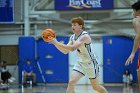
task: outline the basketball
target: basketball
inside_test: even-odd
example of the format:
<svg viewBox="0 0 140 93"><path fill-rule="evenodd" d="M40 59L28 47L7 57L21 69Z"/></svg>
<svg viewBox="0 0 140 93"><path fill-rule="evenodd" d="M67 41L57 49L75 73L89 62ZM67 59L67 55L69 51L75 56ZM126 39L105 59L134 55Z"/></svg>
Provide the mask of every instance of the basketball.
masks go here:
<svg viewBox="0 0 140 93"><path fill-rule="evenodd" d="M48 38L49 36L55 38L56 38L56 34L54 30L52 29L45 29L44 31L43 29L42 35L42 39L46 42L50 42L50 39Z"/></svg>

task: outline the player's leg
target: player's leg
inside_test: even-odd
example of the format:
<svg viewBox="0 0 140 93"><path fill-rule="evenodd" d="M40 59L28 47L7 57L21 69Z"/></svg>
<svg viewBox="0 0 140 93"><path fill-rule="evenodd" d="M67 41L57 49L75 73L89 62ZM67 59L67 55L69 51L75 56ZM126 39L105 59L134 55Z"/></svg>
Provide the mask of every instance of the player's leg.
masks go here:
<svg viewBox="0 0 140 93"><path fill-rule="evenodd" d="M139 92L137 93L140 93L140 69L138 70L137 71L138 83L138 90Z"/></svg>
<svg viewBox="0 0 140 93"><path fill-rule="evenodd" d="M22 76L23 79L23 83L22 81L23 84L26 83L27 73L23 73L23 78Z"/></svg>
<svg viewBox="0 0 140 93"><path fill-rule="evenodd" d="M98 91L100 93L108 93L106 89L102 86L100 85L98 80L99 74L99 67L96 60L92 61L94 62L90 61L92 62L88 62L88 64L83 64L83 70L90 80L92 86L94 90Z"/></svg>
<svg viewBox="0 0 140 93"><path fill-rule="evenodd" d="M78 72L73 70L72 74L70 78L70 80L68 84L67 91L66 93L73 93L74 92L74 88L76 84L79 80L82 76L83 78L83 74L82 74Z"/></svg>
<svg viewBox="0 0 140 93"><path fill-rule="evenodd" d="M137 65L137 71L138 83L138 93L140 93L140 50L139 48L139 53Z"/></svg>
<svg viewBox="0 0 140 93"><path fill-rule="evenodd" d="M95 79L90 79L91 84L94 90L98 91L100 93L108 93L106 89L102 86L100 85L98 79L97 78Z"/></svg>
<svg viewBox="0 0 140 93"><path fill-rule="evenodd" d="M33 81L33 83L36 83L36 74L34 73L31 74Z"/></svg>

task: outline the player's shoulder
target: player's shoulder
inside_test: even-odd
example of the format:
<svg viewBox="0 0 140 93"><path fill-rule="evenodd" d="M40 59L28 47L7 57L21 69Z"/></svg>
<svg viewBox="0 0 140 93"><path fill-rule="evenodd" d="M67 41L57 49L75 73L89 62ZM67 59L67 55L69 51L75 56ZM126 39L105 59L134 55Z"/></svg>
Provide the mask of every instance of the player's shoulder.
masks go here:
<svg viewBox="0 0 140 93"><path fill-rule="evenodd" d="M87 31L83 31L82 34L82 35L89 34Z"/></svg>
<svg viewBox="0 0 140 93"><path fill-rule="evenodd" d="M75 34L73 34L69 37L71 38L74 38Z"/></svg>
<svg viewBox="0 0 140 93"><path fill-rule="evenodd" d="M75 34L72 34L70 37L71 42L74 38Z"/></svg>
<svg viewBox="0 0 140 93"><path fill-rule="evenodd" d="M133 19L133 23L139 23L140 21L140 17L137 17Z"/></svg>
<svg viewBox="0 0 140 93"><path fill-rule="evenodd" d="M82 34L81 38L82 37L90 37L89 33L87 31L83 31Z"/></svg>
<svg viewBox="0 0 140 93"><path fill-rule="evenodd" d="M83 39L87 41L91 41L91 38L88 32L87 31L83 31L81 36L80 39Z"/></svg>

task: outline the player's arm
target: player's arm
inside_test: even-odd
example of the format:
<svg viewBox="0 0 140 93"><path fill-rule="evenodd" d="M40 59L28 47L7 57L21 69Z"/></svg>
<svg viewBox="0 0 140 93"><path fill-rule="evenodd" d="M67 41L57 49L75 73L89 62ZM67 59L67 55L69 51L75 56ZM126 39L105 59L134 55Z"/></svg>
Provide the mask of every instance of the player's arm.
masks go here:
<svg viewBox="0 0 140 93"><path fill-rule="evenodd" d="M75 42L75 43L71 45L71 44L66 45L59 42L55 40L52 40L52 42L55 46L60 48L60 47L69 51L73 51L77 49L84 43L89 43L91 40L89 36L89 35L86 34L84 35L79 39L76 41Z"/></svg>
<svg viewBox="0 0 140 93"><path fill-rule="evenodd" d="M126 65L128 65L133 62L134 57L137 50L140 44L140 19L139 18L135 18L134 20L133 18L133 23L134 29L136 33L136 36L135 37L133 46L132 51L130 55L125 64Z"/></svg>
<svg viewBox="0 0 140 93"><path fill-rule="evenodd" d="M140 42L140 19L136 18L133 20L134 31L135 29L136 35L134 41L132 52L132 53L130 54L135 55L136 52L139 46Z"/></svg>
<svg viewBox="0 0 140 93"><path fill-rule="evenodd" d="M69 53L70 51L62 47L58 46L55 45L56 48L61 52L65 54ZM67 45L72 45L72 41L71 40L72 36L71 36ZM58 43L63 44L62 42L59 42L56 40ZM52 42L53 42L53 41L52 40Z"/></svg>
<svg viewBox="0 0 140 93"><path fill-rule="evenodd" d="M54 44L57 49L63 53L66 54L70 52L67 48L66 50L65 48L58 45L56 45ZM72 43L72 41L68 41L70 42L66 45L71 45ZM61 45L61 44L64 45L63 43L57 41L57 43Z"/></svg>

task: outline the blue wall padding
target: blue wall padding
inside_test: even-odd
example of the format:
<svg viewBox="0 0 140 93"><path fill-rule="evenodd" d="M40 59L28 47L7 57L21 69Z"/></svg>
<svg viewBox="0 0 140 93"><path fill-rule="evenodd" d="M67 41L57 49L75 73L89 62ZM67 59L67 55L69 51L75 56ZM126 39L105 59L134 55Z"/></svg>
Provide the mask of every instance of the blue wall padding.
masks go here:
<svg viewBox="0 0 140 93"><path fill-rule="evenodd" d="M26 60L28 59L31 60L31 64L32 64L34 68L35 56L35 41L34 37L19 37L19 43L18 41L19 45L19 65L18 63L19 67L19 81L21 84L21 80L22 74L21 75L22 69L24 64L26 64Z"/></svg>
<svg viewBox="0 0 140 93"><path fill-rule="evenodd" d="M127 37L117 36L106 36L104 37L103 38L103 70L104 82L107 83L122 83L122 77L125 69L129 69L131 73L132 73L134 78L134 82L137 82L136 65L137 63L137 52L133 63L129 66L125 66L125 62L129 56L131 52L133 45L133 39Z"/></svg>
<svg viewBox="0 0 140 93"><path fill-rule="evenodd" d="M36 74L36 79L37 83L44 83L42 76L44 76L46 83L67 83L69 78L68 79L69 75L68 60L68 54L66 55L62 53L53 45L43 41L41 38L37 40L36 40L32 37L20 37L19 40L19 82L21 82L21 73L23 65L26 63L26 59L30 59L32 63L34 70L34 71ZM65 44L68 43L68 37L57 37L58 41L63 40ZM38 62L41 68L39 69L37 64ZM42 73L40 73L40 70L42 71ZM36 54L36 58L35 56Z"/></svg>
<svg viewBox="0 0 140 93"><path fill-rule="evenodd" d="M40 65L43 72L43 74L47 83L67 83L69 78L67 77L69 77L68 72L69 72L68 69L69 69L68 66L68 55L66 55L62 53L57 49L56 49L54 45L48 43L43 41L44 40L40 39L37 42L37 49L38 61ZM62 40L65 42L63 43L68 43L68 37L57 37L58 41Z"/></svg>

